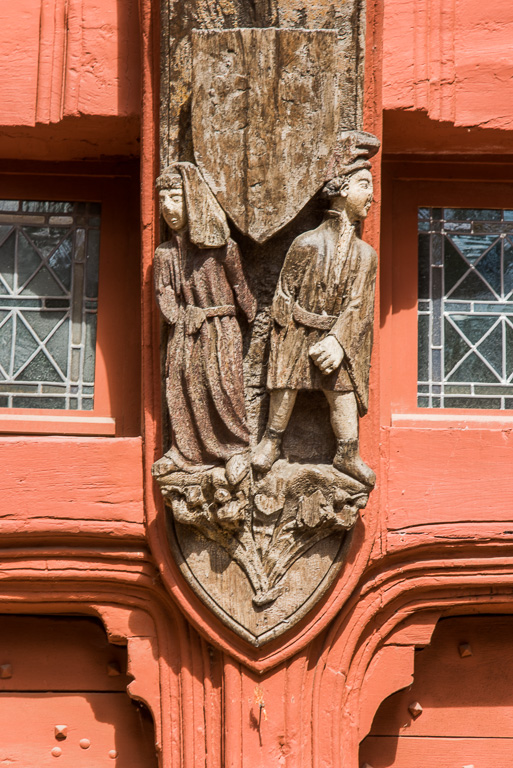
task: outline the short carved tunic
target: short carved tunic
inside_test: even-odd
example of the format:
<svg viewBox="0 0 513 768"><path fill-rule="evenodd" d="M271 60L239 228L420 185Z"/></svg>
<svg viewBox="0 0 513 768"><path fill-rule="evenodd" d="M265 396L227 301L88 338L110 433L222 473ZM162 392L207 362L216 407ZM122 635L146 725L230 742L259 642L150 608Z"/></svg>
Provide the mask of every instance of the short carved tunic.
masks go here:
<svg viewBox="0 0 513 768"><path fill-rule="evenodd" d="M288 252L282 269L272 305L273 326L267 384L269 389L318 390L349 392L354 390L361 416L366 412L368 404L368 383L372 342L373 313L377 255L371 247L356 237L353 225L344 226L339 214L329 210L322 224L316 229L300 235L292 244ZM335 336L343 348L345 355L342 365L330 375L323 375L309 355L310 348L327 335ZM308 312L313 314L309 325ZM311 326L315 325L324 325L324 329Z"/></svg>
<svg viewBox="0 0 513 768"><path fill-rule="evenodd" d="M156 251L154 264L157 298L163 315L169 325L166 366L166 393L171 424L173 454L185 459L185 464L203 465L227 459L248 447L249 439L245 410L242 360L242 337L235 311L235 301L250 321L255 317L256 303L245 280L238 247L231 238L222 248L200 249L189 241L188 236L175 234L172 240L161 245Z"/></svg>

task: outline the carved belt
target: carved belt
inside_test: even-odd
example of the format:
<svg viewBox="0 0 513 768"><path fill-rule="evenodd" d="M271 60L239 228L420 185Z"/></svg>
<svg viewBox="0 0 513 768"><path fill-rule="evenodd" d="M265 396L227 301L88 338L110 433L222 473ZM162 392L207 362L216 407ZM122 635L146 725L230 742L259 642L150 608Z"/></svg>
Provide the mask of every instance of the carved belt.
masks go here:
<svg viewBox="0 0 513 768"><path fill-rule="evenodd" d="M328 315L323 315L310 312L301 307L298 303L295 303L292 314L295 321L300 324L308 328L319 330L330 330L337 318L336 316Z"/></svg>
<svg viewBox="0 0 513 768"><path fill-rule="evenodd" d="M236 312L236 309L234 305L223 305L212 307L202 308L190 305L186 306L186 313L185 317L186 323L186 329L188 334L192 334L198 331L206 319L217 317L235 316Z"/></svg>

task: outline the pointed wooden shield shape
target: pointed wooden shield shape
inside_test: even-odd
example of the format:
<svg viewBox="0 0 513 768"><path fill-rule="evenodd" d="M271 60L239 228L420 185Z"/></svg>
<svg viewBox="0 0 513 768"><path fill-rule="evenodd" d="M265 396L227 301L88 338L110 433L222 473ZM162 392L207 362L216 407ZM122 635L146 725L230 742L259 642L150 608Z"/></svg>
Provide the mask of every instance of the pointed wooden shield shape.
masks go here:
<svg viewBox="0 0 513 768"><path fill-rule="evenodd" d="M338 120L337 97L337 32L332 30L274 29L237 29L222 31L195 31L193 35L193 83L192 128L195 159L204 176L223 207L240 231L259 242L264 242L286 224L291 221L323 184L327 162L335 144Z"/></svg>

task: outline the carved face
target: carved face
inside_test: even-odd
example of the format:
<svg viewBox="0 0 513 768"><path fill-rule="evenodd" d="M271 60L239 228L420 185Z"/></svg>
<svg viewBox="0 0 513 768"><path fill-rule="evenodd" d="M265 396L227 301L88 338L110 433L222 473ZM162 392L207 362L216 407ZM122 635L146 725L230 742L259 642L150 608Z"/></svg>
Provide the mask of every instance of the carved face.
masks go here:
<svg viewBox="0 0 513 768"><path fill-rule="evenodd" d="M187 214L181 177L178 176L175 182L167 188L160 190L159 195L159 199L161 212L164 219L170 228L175 231L180 231L187 225Z"/></svg>
<svg viewBox="0 0 513 768"><path fill-rule="evenodd" d="M341 191L342 198L345 198L345 209L350 220L355 221L365 219L369 211L373 198L373 184L371 172L365 168L349 176L346 183Z"/></svg>

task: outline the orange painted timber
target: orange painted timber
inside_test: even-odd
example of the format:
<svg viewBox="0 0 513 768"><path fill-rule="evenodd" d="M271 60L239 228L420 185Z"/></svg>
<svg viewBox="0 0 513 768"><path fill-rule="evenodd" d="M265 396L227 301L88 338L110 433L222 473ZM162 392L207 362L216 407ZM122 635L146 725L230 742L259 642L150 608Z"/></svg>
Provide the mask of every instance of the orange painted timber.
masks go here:
<svg viewBox="0 0 513 768"><path fill-rule="evenodd" d="M417 638L386 644L398 622L424 610L512 610L511 514L511 433L506 425L475 423L465 430L466 413L455 414L462 420L426 426L411 403L415 374L415 249L396 250L386 228L381 251L384 331L375 335L369 416L361 423L363 456L375 467L381 450L380 482L358 528L354 555L319 609L292 632L284 646L278 643L257 653L236 641L228 654L225 629L187 588L167 548L161 498L155 491L149 468L161 450L160 323L153 296L152 261L159 228L153 183L158 171L157 150L159 44L158 3L139 0L139 17L133 3L110 0L42 0L40 17L33 12L38 3L22 1L0 11L0 33L8 37L0 93L12 130L0 132L0 156L51 161L137 154L139 89L134 72L142 71L141 238L144 458L141 439L11 437L0 439L0 535L13 554L13 565L4 569L5 592L20 584L14 608L28 608L26 582L44 581L47 602L60 590L60 611L81 610L78 598L81 588L94 598L109 585L108 601L135 601L151 612L159 605L158 636L132 637L134 619L126 620L130 660L138 666L137 684L151 686L154 715L161 706L162 768L258 768L271 765L286 768L356 768L359 726L369 722L380 697L409 680ZM485 137L487 151L506 152L513 109L509 93L511 3L501 0L492 8L470 0L447 3L436 0L385 3L385 87L380 82L381 3L368 1L365 128L380 133L382 91L396 119L388 122L393 151L421 148L479 153ZM107 395L122 436L138 434L139 379L114 366ZM149 565L144 580L131 553L102 571L97 562L122 540L150 543L172 601ZM471 765L461 740L439 737L422 766ZM129 319L110 306L118 330L103 336L101 354L128 353L119 343L124 328L138 324L133 292L128 290ZM497 737L493 743L473 739L476 768L508 765L510 746ZM415 764L423 740L394 744L388 736L372 766L391 765L396 753L407 767ZM83 563L54 550L71 538L73 547L99 540L102 546ZM365 239L378 244L380 183L376 172L376 204L365 226ZM51 11L69 14L65 37L52 23ZM462 183L471 205L478 205L468 184L475 169L468 163ZM409 144L405 146L401 109L412 119ZM120 206L115 217L121 226L137 219ZM427 556L404 553L413 544L431 547ZM84 713L74 701L64 710L83 722ZM53 610L37 593L30 610ZM139 20L143 55L139 63L138 41L130 37ZM446 176L436 176L436 194L447 194ZM67 755L77 764L93 754L77 750ZM401 284L406 287L406 301L390 304ZM53 549L50 557L40 546L38 559L31 549L42 540ZM492 558L475 541L500 549ZM118 271L109 257L108 265L115 288ZM120 245L114 231L107 257ZM453 544L464 539L464 550L457 556ZM20 563L15 558L20 543L26 546ZM385 228L396 213L384 211ZM402 225L405 211L400 206L396 220ZM21 756L39 764L40 754ZM143 500L149 525L145 538ZM363 686L369 669L369 694ZM138 286L133 272L126 282ZM491 200L488 185L481 198ZM138 250L138 232L130 234ZM396 416L413 417L399 424Z"/></svg>
<svg viewBox="0 0 513 768"><path fill-rule="evenodd" d="M370 735L361 745L360 764L368 763L376 768L407 768L412 765L420 765L424 768L443 768L464 767L490 768L511 765L513 659L511 651L511 634L513 627L513 616L473 617L448 618L437 625L431 644L416 655L413 684L396 693L383 702L375 717ZM408 708L417 702L415 718Z"/></svg>
<svg viewBox="0 0 513 768"><path fill-rule="evenodd" d="M96 160L103 155L107 157L137 157L139 153L139 119L137 115L126 117L85 116L67 117L57 123L41 124L34 126L22 126L0 132L0 156L15 161L24 160L53 162L83 160Z"/></svg>
<svg viewBox="0 0 513 768"><path fill-rule="evenodd" d="M391 428L390 441L387 528L393 530L438 524L504 522L511 529L513 518L513 506L511 502L511 489L513 485L513 426L509 429L454 428L450 429ZM488 534L485 526L483 533Z"/></svg>
<svg viewBox="0 0 513 768"><path fill-rule="evenodd" d="M0 442L0 496L1 500L0 523L0 537L22 538L25 544L32 538L68 537L72 536L140 539L144 537L143 518L141 459L141 438L112 439L108 438L18 437L1 437Z"/></svg>
<svg viewBox="0 0 513 768"><path fill-rule="evenodd" d="M137 195L137 168L131 163L71 164L37 164L4 162L0 176L1 193L8 199L63 200L93 200L102 204L98 308L98 327L96 351L94 409L90 411L73 411L42 409L14 409L0 408L0 433L94 435L137 436L140 432L140 397L139 274Z"/></svg>
<svg viewBox="0 0 513 768"><path fill-rule="evenodd" d="M458 0L452 3L441 0L418 0L411 2L391 1L385 3L383 64L384 72L383 102L385 110L408 110L425 112L434 121L443 121L459 126L506 130L513 130L513 59L511 55L511 41L513 37L513 6L510 0L497 0L492 5L475 0Z"/></svg>
<svg viewBox="0 0 513 768"><path fill-rule="evenodd" d="M64 617L2 616L0 620L0 716L2 723L2 742L0 746L0 762L9 764L13 762L25 765L52 766L57 757L61 766L85 767L112 765L121 768L136 768L157 765L151 721L134 704L127 693L127 651L108 642L105 631L96 620Z"/></svg>
<svg viewBox="0 0 513 768"><path fill-rule="evenodd" d="M0 97L1 111L0 124L6 126L33 126L37 123L57 123L64 117L84 115L123 117L138 114L140 98L140 75L137 0L67 0L20 0L15 3L2 3L0 10L0 48L2 55L0 66Z"/></svg>
<svg viewBox="0 0 513 768"><path fill-rule="evenodd" d="M6 128L0 132L0 157L54 162L109 157L135 156L139 155L140 69L140 48L137 0L21 0L15 3L2 3L0 7L0 125Z"/></svg>
<svg viewBox="0 0 513 768"><path fill-rule="evenodd" d="M43 617L2 615L0 621L2 663L9 663L8 676L0 677L0 694L11 692L67 692L74 691L87 692L125 692L129 680L126 673L127 662L125 648L108 643L104 629L97 620L86 618L71 619L61 616ZM33 641L37 636L37 648Z"/></svg>
<svg viewBox="0 0 513 768"><path fill-rule="evenodd" d="M36 3L31 0L21 0L17 4L3 3L0 10L0 48L2 52L2 66L0 70L0 102L2 106L2 114L1 121L3 125L34 125L37 97L38 58L35 46L39 38L40 15L38 7L34 13Z"/></svg>

